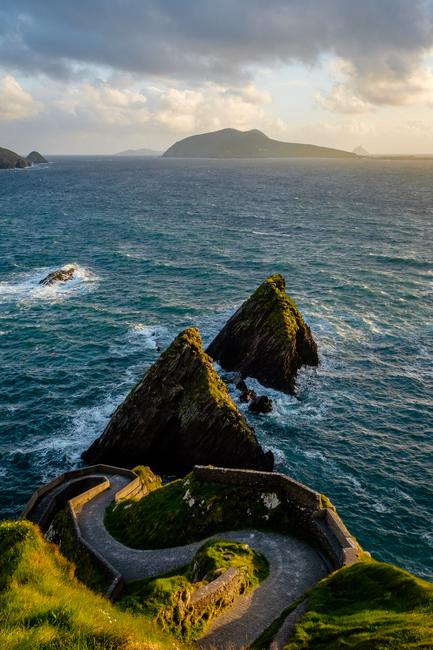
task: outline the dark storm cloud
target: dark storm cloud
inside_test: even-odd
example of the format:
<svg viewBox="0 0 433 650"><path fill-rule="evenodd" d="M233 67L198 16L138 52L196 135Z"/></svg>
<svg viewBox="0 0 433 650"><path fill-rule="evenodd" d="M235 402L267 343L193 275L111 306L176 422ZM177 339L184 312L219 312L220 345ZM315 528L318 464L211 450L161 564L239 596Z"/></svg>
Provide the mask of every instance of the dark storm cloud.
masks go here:
<svg viewBox="0 0 433 650"><path fill-rule="evenodd" d="M73 73L71 63L104 65L114 69L149 75L177 76L186 79L237 79L247 74L250 67L256 65L271 65L279 61L299 61L312 64L323 53L330 53L350 60L359 76L375 73L396 78L405 78L419 59L432 45L432 0L139 0L16 0L6 9L0 9L0 64L5 68L33 73L42 72L55 77L65 77Z"/></svg>

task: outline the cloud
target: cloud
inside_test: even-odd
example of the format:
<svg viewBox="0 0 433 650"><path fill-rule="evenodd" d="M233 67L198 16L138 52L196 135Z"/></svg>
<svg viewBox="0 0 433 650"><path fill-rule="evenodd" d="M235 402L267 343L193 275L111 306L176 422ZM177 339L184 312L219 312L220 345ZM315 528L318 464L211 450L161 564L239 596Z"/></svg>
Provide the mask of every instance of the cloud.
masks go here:
<svg viewBox="0 0 433 650"><path fill-rule="evenodd" d="M103 81L93 84L88 83L70 86L58 91L59 96L52 104L52 109L58 112L56 120L59 121L59 114L76 123L76 128L89 128L112 127L130 129L150 125L161 127L168 133L183 135L202 130L217 129L229 124L238 128L252 128L259 123L279 132L286 127L281 120L274 120L266 114L264 108L271 100L270 96L249 83L243 86L233 88L211 83L192 89L161 86L150 86L140 90L132 90L127 88L115 87Z"/></svg>
<svg viewBox="0 0 433 650"><path fill-rule="evenodd" d="M433 0L364 0L360 2L344 0L229 0L201 0L200 4L193 0L112 0L109 4L104 0L47 0L37 3L32 0L14 0L7 9L0 10L0 58L3 66L33 74L40 73L59 78L73 76L87 66L103 67L139 75L230 84L247 82L255 67L295 61L314 65L324 53L349 61L352 69L350 84L332 91L327 104L345 107L346 112L360 112L362 106L357 102L392 103L401 95L398 85L419 74L421 63L433 46ZM375 95L374 86L382 88Z"/></svg>
<svg viewBox="0 0 433 650"><path fill-rule="evenodd" d="M392 106L433 105L433 72L429 66L420 61L409 70L405 69L403 77L399 67L391 74L383 75L382 71L373 69L360 76L350 61L337 60L332 62L329 67L331 73L340 78L328 92L317 92L314 97L317 104L326 110L344 113L363 113L371 111L380 106Z"/></svg>
<svg viewBox="0 0 433 650"><path fill-rule="evenodd" d="M29 93L25 91L14 77L10 75L6 75L0 79L0 121L10 121L22 119L39 113L40 106Z"/></svg>

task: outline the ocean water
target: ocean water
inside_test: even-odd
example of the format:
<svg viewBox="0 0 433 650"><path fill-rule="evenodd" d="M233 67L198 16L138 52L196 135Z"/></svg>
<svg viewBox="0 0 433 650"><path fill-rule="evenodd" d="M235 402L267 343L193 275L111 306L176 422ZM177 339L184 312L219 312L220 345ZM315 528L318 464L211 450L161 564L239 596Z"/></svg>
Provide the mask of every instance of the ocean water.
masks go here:
<svg viewBox="0 0 433 650"><path fill-rule="evenodd" d="M233 161L57 157L49 166L0 173L0 517L15 517L39 483L80 463L80 453L101 433L112 411L159 353L184 326L198 325L207 343L233 311L268 274L278 271L286 276L288 292L297 302L319 343L321 366L300 372L296 397L267 391L276 402L273 414L249 417L263 446L274 450L278 469L327 494L361 544L379 559L393 562L433 580L433 433L432 428L433 288L433 163L428 161L331 161L311 160ZM37 284L50 270L72 263L79 270L72 283L43 288Z"/></svg>

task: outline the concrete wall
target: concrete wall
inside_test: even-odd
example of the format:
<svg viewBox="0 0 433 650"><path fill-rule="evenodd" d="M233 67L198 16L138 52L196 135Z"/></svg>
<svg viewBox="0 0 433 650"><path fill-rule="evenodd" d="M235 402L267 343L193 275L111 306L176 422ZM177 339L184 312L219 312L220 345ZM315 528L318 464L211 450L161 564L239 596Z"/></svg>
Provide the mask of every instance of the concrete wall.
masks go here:
<svg viewBox="0 0 433 650"><path fill-rule="evenodd" d="M322 502L322 495L285 475L277 473L248 470L195 466L193 470L195 477L201 481L223 483L221 484L243 486L257 491L257 499L264 492L276 492L290 521L293 531L300 533L320 549L331 562L333 568L338 568L357 561L361 550L355 539L351 535L336 512L331 508L323 507Z"/></svg>

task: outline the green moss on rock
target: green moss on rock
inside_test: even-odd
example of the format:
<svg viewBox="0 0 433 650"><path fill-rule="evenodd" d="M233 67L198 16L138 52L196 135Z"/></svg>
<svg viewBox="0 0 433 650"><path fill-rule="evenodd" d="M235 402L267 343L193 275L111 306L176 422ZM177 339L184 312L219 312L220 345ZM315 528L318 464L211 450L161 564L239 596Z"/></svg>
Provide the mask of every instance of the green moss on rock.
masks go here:
<svg viewBox="0 0 433 650"><path fill-rule="evenodd" d="M220 363L224 369L238 371L244 377L251 376L256 378L265 385L290 393L294 391L294 382L298 369L303 365L318 365L317 346L295 303L286 293L284 277L280 274L274 274L267 278L229 320L208 348L209 355Z"/></svg>
<svg viewBox="0 0 433 650"><path fill-rule="evenodd" d="M203 351L199 331L195 328L189 328L178 335L171 345L149 369L114 413L102 436L83 454L84 461L92 463L103 462L131 467L139 462L148 465L157 472L180 474L190 470L194 464L212 464L232 467L271 470L273 466L273 455L269 452L265 454L258 443L254 432L234 403L225 385L213 367L210 357Z"/></svg>

